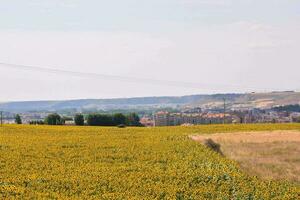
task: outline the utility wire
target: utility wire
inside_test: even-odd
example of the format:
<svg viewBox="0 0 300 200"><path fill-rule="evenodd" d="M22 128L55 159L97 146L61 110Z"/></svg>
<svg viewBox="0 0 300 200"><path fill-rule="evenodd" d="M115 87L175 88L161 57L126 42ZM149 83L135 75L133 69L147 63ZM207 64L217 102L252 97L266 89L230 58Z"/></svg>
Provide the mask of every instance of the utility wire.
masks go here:
<svg viewBox="0 0 300 200"><path fill-rule="evenodd" d="M209 84L211 85L200 83L191 82L177 81L163 80L143 78L132 77L113 75L101 74L97 73L85 72L81 72L65 70L57 69L58 68L41 67L28 65L14 64L0 62L0 67L8 68L12 68L21 70L41 72L45 73L49 73L79 77L91 78L95 79L121 81L125 82L140 83L144 83L154 85L178 87L198 89L204 88L215 89L225 88L232 89L241 88L244 90L263 90L267 91L274 90L270 89L265 89L253 87L232 85L219 85L213 84L215 85Z"/></svg>

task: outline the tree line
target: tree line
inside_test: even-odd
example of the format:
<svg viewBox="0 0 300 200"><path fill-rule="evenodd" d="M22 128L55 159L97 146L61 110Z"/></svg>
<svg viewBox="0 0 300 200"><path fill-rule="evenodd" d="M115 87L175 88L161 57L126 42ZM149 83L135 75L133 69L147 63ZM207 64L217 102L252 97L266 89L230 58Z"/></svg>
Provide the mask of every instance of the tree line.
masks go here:
<svg viewBox="0 0 300 200"><path fill-rule="evenodd" d="M141 125L139 116L135 113L124 114L120 113L112 114L104 114L96 113L85 115L81 114L77 114L72 118L67 117L63 117L56 113L52 113L47 116L44 120L34 120L29 122L29 124L34 124L34 125L38 124L40 125L44 124L49 125L65 125L67 120L68 121L74 121L74 124L78 126L82 126L86 125L91 126L143 126ZM22 121L20 115L16 115L15 120L16 124L22 124Z"/></svg>
<svg viewBox="0 0 300 200"><path fill-rule="evenodd" d="M287 105L283 106L273 107L273 111L274 110L278 112L300 112L300 105L298 104L294 104L296 105Z"/></svg>

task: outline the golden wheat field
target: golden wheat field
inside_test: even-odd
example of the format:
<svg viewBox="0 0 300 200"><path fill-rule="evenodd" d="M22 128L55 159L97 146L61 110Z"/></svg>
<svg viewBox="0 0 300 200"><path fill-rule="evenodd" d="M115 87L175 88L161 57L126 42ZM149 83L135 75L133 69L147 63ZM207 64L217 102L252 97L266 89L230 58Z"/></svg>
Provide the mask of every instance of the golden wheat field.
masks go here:
<svg viewBox="0 0 300 200"><path fill-rule="evenodd" d="M292 130L279 130L275 131L244 132L234 133L203 134L191 136L191 139L205 144L208 139L211 139L220 145L221 153L225 155L225 156L238 162L241 168L248 173L264 179L287 180L300 184L300 131Z"/></svg>
<svg viewBox="0 0 300 200"><path fill-rule="evenodd" d="M300 130L300 124L274 124L270 125L220 125L185 127L145 128L127 128L123 129L104 127L80 127L8 125L0 127L0 199L136 199L227 199L248 199L279 199L300 199L300 185L286 181L279 181L263 180L254 176L247 175L236 162L221 156L189 138L189 135L214 133L274 130Z"/></svg>

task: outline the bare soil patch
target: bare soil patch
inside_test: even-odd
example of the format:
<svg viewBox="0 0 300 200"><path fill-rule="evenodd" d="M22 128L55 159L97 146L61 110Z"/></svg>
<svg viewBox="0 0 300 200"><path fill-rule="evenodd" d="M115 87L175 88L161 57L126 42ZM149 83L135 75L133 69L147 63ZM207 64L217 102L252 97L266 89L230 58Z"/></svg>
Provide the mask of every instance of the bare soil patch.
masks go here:
<svg viewBox="0 0 300 200"><path fill-rule="evenodd" d="M237 161L240 165L242 169L246 170L249 174L258 176L267 179L286 179L295 182L300 183L300 131L273 131L271 132L254 132L232 133L224 133L205 135L198 135L190 136L191 139L203 143L208 139L211 139L221 145L221 150L225 156Z"/></svg>

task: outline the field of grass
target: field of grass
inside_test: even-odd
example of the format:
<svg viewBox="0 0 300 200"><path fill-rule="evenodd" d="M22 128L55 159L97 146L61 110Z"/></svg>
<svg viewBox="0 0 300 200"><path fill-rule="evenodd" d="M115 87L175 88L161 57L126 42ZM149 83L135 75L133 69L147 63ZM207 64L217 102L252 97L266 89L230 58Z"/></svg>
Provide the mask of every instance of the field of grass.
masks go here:
<svg viewBox="0 0 300 200"><path fill-rule="evenodd" d="M207 139L211 139L221 146L221 152L228 158L238 161L242 169L246 171L248 174L255 175L267 180L271 179L276 180L288 180L300 184L300 131L284 130L279 131L265 131L253 132L231 133L204 134L191 136L191 139L193 139L204 144Z"/></svg>
<svg viewBox="0 0 300 200"><path fill-rule="evenodd" d="M76 127L24 126L11 125L0 127L0 199L13 198L26 199L30 198L67 199L214 199L300 199L300 186L286 181L274 181L262 180L256 177L248 175L242 171L236 162L221 156L189 138L190 135L211 133L274 130L300 130L300 124L287 124L277 125L221 125L186 127L144 128L130 128Z"/></svg>

